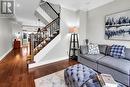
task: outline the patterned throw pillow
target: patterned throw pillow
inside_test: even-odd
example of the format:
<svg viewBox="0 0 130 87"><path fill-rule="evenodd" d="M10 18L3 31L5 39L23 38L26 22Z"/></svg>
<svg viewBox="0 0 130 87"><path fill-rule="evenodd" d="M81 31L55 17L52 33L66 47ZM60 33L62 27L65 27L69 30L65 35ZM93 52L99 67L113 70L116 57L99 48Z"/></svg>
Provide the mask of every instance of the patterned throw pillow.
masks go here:
<svg viewBox="0 0 130 87"><path fill-rule="evenodd" d="M98 45L93 43L89 43L91 44L88 44L88 54L100 54Z"/></svg>
<svg viewBox="0 0 130 87"><path fill-rule="evenodd" d="M125 56L125 49L126 47L125 46L117 45L112 45L110 53L111 56L117 58L124 58Z"/></svg>

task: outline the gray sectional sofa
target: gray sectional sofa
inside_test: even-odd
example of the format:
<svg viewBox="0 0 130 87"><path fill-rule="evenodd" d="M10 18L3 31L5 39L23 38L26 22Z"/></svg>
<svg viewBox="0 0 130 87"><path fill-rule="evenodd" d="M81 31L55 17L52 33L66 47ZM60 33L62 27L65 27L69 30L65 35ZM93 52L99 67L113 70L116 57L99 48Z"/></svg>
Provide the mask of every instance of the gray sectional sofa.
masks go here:
<svg viewBox="0 0 130 87"><path fill-rule="evenodd" d="M130 49L128 48L125 49L126 58L114 58L110 56L107 54L106 53L107 46L105 45L99 45L100 54L88 54L88 47L86 46L82 46L80 47L80 51L78 57L78 62L79 62L97 71L101 73L111 74L115 80L125 85L130 87Z"/></svg>

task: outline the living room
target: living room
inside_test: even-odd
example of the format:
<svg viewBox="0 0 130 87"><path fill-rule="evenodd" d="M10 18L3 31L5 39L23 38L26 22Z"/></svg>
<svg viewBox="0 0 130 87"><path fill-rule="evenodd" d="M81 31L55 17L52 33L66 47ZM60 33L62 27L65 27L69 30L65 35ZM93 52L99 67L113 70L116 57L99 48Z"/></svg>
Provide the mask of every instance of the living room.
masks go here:
<svg viewBox="0 0 130 87"><path fill-rule="evenodd" d="M35 13L35 11L40 11L39 1L34 1L36 2L31 4L32 8L28 7L31 3L24 1L20 0L16 2L16 18L10 17L6 18L1 15L0 22L0 36L1 34L0 41L0 51L1 49L0 58L1 62L0 63L0 69L1 71L0 78L2 78L0 81L0 87L23 87L25 82L25 87L102 87L104 86L91 85L86 82L88 77L89 77L87 73L91 71L90 75L94 73L95 74L100 73L110 74L118 86L107 86L110 87L125 87L130 86L129 73L130 69L129 52L130 44L129 39L129 32L130 26L129 28L130 18L129 20L130 9L129 0L109 0L105 1L101 0L95 0L89 1L91 0L82 1L78 0L74 1L62 1L44 0L50 3L57 4L61 6L60 15L60 29L54 38L47 42L47 40L42 44L48 44L42 47L38 48L38 52L36 48L34 53L28 52L31 47L26 49L30 42L27 40L27 47L23 39L23 34L26 33L25 37L29 38L29 35L34 31L38 31L37 29L44 27L45 28L47 24L41 23L47 21L40 19L42 17ZM105 62L106 54L106 49L108 48L103 46L114 46L112 45L119 46L123 46L126 62L119 62L112 60L111 61L117 62L118 67L116 66L113 67L113 62L110 62L110 65L106 64L102 64L103 58ZM112 18L114 14L115 19L119 17L125 16L126 21L127 25L115 22L113 22L121 25L116 26L116 29L124 26L128 28L123 34L119 32L109 33L108 35L107 30L108 32L113 25L109 26L105 23L110 21L106 19ZM81 55L75 52L77 61L72 59L69 55L70 49L70 43L71 35L74 34L78 35L79 48ZM101 58L97 59L100 56L93 57L91 60L90 56L85 59L81 54L85 49L85 56L89 49L89 44L94 44L98 45L98 53L105 48L105 52ZM20 49L14 49L14 39L19 39L21 44ZM51 23L52 19L46 16L48 23ZM38 18L33 19L30 15L34 15ZM70 29L75 29L73 34L70 30ZM26 68L25 69L26 63L28 63ZM41 13L45 16L47 14ZM79 70L76 68L80 66ZM74 71L70 72L72 68ZM3 78L10 78L8 80ZM70 73L73 73L72 77ZM76 74L80 74L77 76L76 78ZM22 12L25 11L24 15ZM87 77L82 77L84 75ZM80 80L85 80L83 82ZM114 57L111 54L110 56ZM109 58L107 62L109 62ZM76 72L80 71L80 73ZM78 82L78 78L80 79ZM85 75L84 71L85 69ZM72 81L75 80L75 82ZM36 5L38 6L33 6ZM36 45L39 46L41 45ZM126 51L127 48L127 53Z"/></svg>

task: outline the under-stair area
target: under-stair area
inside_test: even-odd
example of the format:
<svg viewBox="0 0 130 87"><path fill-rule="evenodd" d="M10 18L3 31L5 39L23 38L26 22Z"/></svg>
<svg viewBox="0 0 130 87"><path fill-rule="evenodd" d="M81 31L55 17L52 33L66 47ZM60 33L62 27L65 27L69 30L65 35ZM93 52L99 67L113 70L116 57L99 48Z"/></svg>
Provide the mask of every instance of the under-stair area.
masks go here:
<svg viewBox="0 0 130 87"><path fill-rule="evenodd" d="M38 8L36 10L34 14L38 19L39 20L45 24L46 25L42 28L39 27L37 30L37 32L35 33L30 34L29 38L30 44L30 54L27 59L27 63L30 64L35 64L41 60L52 48L53 50L53 48L60 40L61 35L60 34L60 8L61 10L60 5L54 5L54 4L43 1L41 1Z"/></svg>

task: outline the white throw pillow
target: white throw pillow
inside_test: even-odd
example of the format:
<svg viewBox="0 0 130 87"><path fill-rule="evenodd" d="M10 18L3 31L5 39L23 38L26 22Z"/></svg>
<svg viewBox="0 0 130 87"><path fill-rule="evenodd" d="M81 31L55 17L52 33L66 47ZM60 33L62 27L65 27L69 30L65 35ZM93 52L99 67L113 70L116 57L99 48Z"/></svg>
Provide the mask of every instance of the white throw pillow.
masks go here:
<svg viewBox="0 0 130 87"><path fill-rule="evenodd" d="M100 54L98 44L93 43L89 43L88 46L88 54Z"/></svg>

